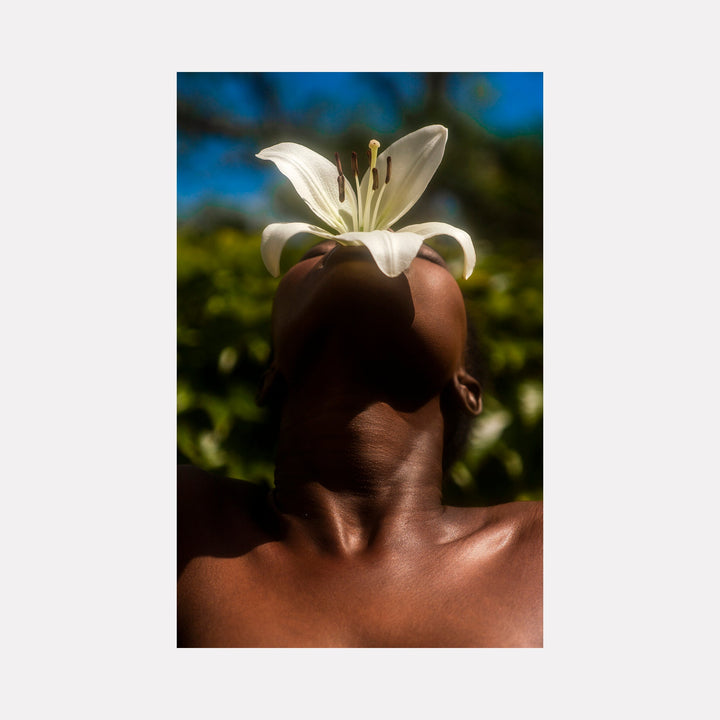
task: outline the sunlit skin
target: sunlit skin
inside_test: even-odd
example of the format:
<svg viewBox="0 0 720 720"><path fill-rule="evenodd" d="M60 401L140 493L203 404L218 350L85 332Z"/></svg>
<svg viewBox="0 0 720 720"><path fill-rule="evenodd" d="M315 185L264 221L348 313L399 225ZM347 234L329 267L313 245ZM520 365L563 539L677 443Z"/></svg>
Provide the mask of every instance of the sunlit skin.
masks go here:
<svg viewBox="0 0 720 720"><path fill-rule="evenodd" d="M393 279L381 274L364 247L340 247L330 240L315 247L283 277L276 295L273 316L274 361L265 390L281 386L284 399L276 462L275 492L268 494L256 485L218 477L190 467L181 468L178 495L178 645L202 647L542 647L542 504L523 502L484 508L458 508L442 505L441 490L445 413L452 402L471 415L481 411L480 386L464 369L466 313L459 287L436 252L425 245L405 273Z"/></svg>

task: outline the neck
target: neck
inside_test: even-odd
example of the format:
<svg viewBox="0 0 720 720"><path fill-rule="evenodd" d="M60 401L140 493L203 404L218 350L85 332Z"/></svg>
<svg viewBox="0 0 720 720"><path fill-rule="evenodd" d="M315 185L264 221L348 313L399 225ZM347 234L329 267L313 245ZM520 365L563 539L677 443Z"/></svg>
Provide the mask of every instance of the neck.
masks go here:
<svg viewBox="0 0 720 720"><path fill-rule="evenodd" d="M312 394L291 393L284 408L277 457L274 502L284 521L289 539L309 541L324 551L346 555L374 549L405 546L438 532L437 518L444 512L441 500L443 423L438 397L433 397L418 407L397 407L382 399L368 400L366 393L330 392L325 388L321 400Z"/></svg>

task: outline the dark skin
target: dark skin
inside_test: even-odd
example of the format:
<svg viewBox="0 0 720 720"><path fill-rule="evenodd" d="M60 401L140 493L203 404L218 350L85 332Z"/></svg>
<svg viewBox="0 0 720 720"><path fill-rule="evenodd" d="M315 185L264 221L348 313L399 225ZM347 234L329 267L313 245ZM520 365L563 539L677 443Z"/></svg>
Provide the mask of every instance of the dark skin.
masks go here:
<svg viewBox="0 0 720 720"><path fill-rule="evenodd" d="M465 312L460 290L438 254L425 245L408 270L396 279L382 276L365 249L340 247L330 240L315 247L285 275L278 288L273 315L274 360L265 390L283 386L283 401L274 490L270 495L254 484L218 477L191 467L180 468L178 492L178 645L192 647L542 647L542 503L521 502L483 508L459 508L442 505L443 446L448 408L477 415L481 408L479 384L464 370Z"/></svg>

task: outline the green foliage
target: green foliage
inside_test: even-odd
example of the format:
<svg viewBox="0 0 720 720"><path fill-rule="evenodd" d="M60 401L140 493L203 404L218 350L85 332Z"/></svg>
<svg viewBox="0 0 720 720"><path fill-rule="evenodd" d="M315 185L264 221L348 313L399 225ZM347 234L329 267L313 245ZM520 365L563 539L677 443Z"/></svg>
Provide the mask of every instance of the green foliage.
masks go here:
<svg viewBox="0 0 720 720"><path fill-rule="evenodd" d="M255 404L255 396L269 357L270 319L272 298L277 281L269 276L262 263L259 252L259 237L248 236L236 230L225 228L212 232L180 231L178 237L178 384L178 440L179 460L207 469L254 481L267 482L272 478L273 439L268 430L269 417Z"/></svg>

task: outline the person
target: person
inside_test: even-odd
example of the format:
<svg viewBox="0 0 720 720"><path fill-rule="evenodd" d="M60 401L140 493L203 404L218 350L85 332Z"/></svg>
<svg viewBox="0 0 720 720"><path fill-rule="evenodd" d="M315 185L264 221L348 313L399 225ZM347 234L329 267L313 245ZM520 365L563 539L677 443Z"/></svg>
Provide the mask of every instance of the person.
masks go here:
<svg viewBox="0 0 720 720"><path fill-rule="evenodd" d="M530 501L467 509L442 503L442 480L447 451L458 416L472 417L482 410L481 386L467 368L467 320L461 290L439 254L424 243L406 271L393 278L379 271L368 250L327 240L313 247L280 281L274 302L272 324L273 358L260 395L280 405L275 484L270 494L255 484L215 476L191 466L180 467L178 490L178 647L542 647L542 504Z"/></svg>

